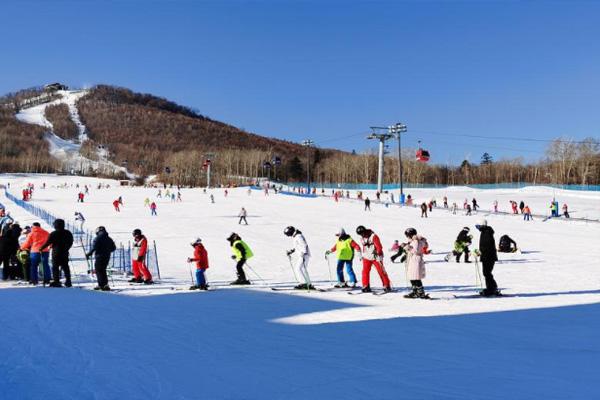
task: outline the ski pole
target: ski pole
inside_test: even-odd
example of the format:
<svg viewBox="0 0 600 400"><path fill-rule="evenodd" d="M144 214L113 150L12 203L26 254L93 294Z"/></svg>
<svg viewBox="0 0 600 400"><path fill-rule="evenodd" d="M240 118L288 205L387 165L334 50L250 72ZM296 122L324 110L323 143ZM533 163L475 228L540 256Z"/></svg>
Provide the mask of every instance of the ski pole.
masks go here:
<svg viewBox="0 0 600 400"><path fill-rule="evenodd" d="M192 271L191 263L189 263L189 270L192 286L196 285L195 284Z"/></svg>
<svg viewBox="0 0 600 400"><path fill-rule="evenodd" d="M299 281L293 266L291 258L291 255L288 254L288 259L290 267L293 273L295 279L298 284L299 282Z"/></svg>
<svg viewBox="0 0 600 400"><path fill-rule="evenodd" d="M258 280L264 281L262 282L266 285L264 286L268 286L267 282L249 265L247 261L246 261L245 265L260 279Z"/></svg>
<svg viewBox="0 0 600 400"><path fill-rule="evenodd" d="M333 282L331 270L330 261L327 253L326 252L325 258L327 262L328 267L329 277L331 283Z"/></svg>

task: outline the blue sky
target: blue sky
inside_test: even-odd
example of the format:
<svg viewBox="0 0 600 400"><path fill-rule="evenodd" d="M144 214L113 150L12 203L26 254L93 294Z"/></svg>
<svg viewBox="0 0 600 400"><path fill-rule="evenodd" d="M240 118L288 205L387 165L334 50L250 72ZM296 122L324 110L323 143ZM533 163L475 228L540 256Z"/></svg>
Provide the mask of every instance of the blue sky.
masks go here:
<svg viewBox="0 0 600 400"><path fill-rule="evenodd" d="M521 156L530 161L543 156L545 143L501 139L507 137L550 139L564 135L576 138L599 137L600 117L600 2L458 2L248 1L244 2L162 1L1 1L0 10L0 94L53 81L60 81L76 87L104 82L158 95L199 110L203 114L260 134L296 141L311 137L318 145L360 151L372 145L364 138L370 126L403 122L409 127L402 144L415 147L420 139L436 163L457 163L466 158L476 162L486 150L496 158ZM480 135L491 139L477 139L458 135Z"/></svg>

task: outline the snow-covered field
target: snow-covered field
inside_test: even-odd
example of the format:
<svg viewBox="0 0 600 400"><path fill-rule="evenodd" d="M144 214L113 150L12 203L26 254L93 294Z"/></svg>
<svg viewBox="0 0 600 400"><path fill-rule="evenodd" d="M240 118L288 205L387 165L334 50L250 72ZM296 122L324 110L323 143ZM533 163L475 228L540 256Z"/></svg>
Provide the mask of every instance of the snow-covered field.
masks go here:
<svg viewBox="0 0 600 400"><path fill-rule="evenodd" d="M249 196L246 188L223 190L182 189L183 203L154 198L158 189L117 187L113 181L110 189L95 189L99 179L70 177L2 175L0 184L11 183L11 191L17 195L27 181L37 184L33 203L70 220L76 210L84 213L89 228L104 224L117 242L130 240L132 229L139 228L157 244L163 283L150 288L131 287L118 278L113 287L125 289L118 293L97 293L89 290L28 288L1 282L0 296L3 351L0 390L3 398L144 399L296 399L312 398L433 399L600 399L596 373L600 357L600 346L596 340L600 307L600 223L557 220L524 222L521 217L489 214L493 200L498 199L501 210L508 210L508 200L525 200L535 213L543 214L553 196L568 203L575 217L600 218L600 193L556 191L542 188L515 190L430 189L410 190L417 203L447 195L451 204L476 197L483 210L471 217L435 209L426 220L416 208L401 208L373 203L371 212L364 212L360 202L310 199L252 191ZM336 231L342 226L352 234L359 223L376 230L387 249L411 225L427 238L433 253L427 257L427 277L423 283L435 301L403 299L402 292L378 296L366 294L351 296L344 292L274 292L265 286L288 286L295 282L285 252L292 244L281 231L292 224L304 232L313 255L308 269L317 287L331 287L330 275L335 276L333 256L330 271L323 252L334 244ZM523 254L500 254L494 273L506 297L489 299L468 297L478 290L475 265L442 261L463 225L471 227L477 244L476 221L485 216L499 237L506 232L518 242ZM207 276L215 292L202 293L176 290L191 285L187 260L194 238L201 237L208 250L211 265ZM248 270L252 288L231 288L226 284L236 277L226 236L237 231L256 253L249 264L264 281ZM385 265L395 288L406 287L404 264L390 264L388 251ZM0 201L22 225L36 220L2 195ZM84 204L76 204L77 184L91 184L91 192ZM143 203L146 196L158 202L158 217L152 217ZM238 226L237 215L242 206L248 210L250 226ZM113 211L111 202L121 195L125 203L120 214ZM79 276L78 285L86 289L93 287L87 276ZM381 285L376 272L371 273L373 287ZM77 271L84 271L83 261L76 262ZM209 203L210 192L215 196L215 204ZM55 187L66 182L68 189ZM362 268L355 262L357 276Z"/></svg>

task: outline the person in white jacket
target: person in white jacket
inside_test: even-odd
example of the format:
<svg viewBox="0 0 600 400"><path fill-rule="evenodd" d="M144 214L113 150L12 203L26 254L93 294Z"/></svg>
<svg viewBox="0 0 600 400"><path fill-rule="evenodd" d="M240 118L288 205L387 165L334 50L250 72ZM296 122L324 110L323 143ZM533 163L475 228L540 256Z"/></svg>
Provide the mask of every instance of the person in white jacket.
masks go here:
<svg viewBox="0 0 600 400"><path fill-rule="evenodd" d="M298 272L299 276L304 279L305 283L300 283L294 289L314 289L311 283L307 268L310 257L311 256L309 248L305 238L302 233L302 232L292 226L288 226L284 231L285 235L293 239L293 248L287 251L287 256L291 259L292 254L296 254L296 259L295 268Z"/></svg>

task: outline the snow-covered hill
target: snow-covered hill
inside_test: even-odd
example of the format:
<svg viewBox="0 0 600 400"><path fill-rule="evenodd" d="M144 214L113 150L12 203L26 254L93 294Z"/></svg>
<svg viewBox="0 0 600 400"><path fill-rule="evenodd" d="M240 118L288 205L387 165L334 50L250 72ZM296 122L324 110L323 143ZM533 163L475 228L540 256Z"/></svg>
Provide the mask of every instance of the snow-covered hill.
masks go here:
<svg viewBox="0 0 600 400"><path fill-rule="evenodd" d="M88 139L87 130L80 118L76 105L77 100L87 94L88 90L61 90L56 92L61 97L56 100L31 107L22 109L16 114L16 118L23 122L42 126L49 129L46 135L46 139L49 143L51 155L57 158L67 165L69 170L80 171L88 171L90 168L96 171L107 172L123 172L130 178L135 178L135 175L128 172L126 168L118 166L108 160L106 148L101 148L97 149L98 160L92 160L81 155L80 150L83 143ZM78 140L74 141L62 139L54 133L52 123L46 119L45 114L46 107L57 104L67 104L69 111L69 116L77 128L78 132Z"/></svg>
<svg viewBox="0 0 600 400"><path fill-rule="evenodd" d="M124 188L109 180L110 189L95 189L99 179L56 176L12 176L0 177L16 193L28 182L35 183L34 204L70 219L75 210L83 212L90 228L103 224L117 241L130 241L132 229L140 228L157 243L163 281L154 287L132 287L116 276L113 287L123 291L111 294L72 289L24 288L1 282L0 301L5 311L0 314L4 357L0 363L4 380L0 387L6 398L127 399L326 399L342 397L352 399L590 399L600 397L600 387L595 384L595 367L600 360L597 337L600 296L600 224L558 220L525 222L520 216L498 215L484 211L472 217L435 209L425 220L415 208L400 208L373 203L371 212L365 212L361 203L323 198L310 199L250 191L245 188L224 190L182 189L182 203L156 197L158 189ZM406 284L404 264L392 264L386 251L386 267L397 293L378 296L364 294L351 296L344 292L273 292L267 286L291 286L295 281L284 251L292 245L281 231L290 224L304 231L313 255L308 270L318 287L331 287L334 260L326 261L323 253L334 244L336 231L342 226L352 234L359 223L373 228L380 236L386 249L411 225L427 238L433 253L427 257L426 289L436 301L403 299ZM478 289L476 265L442 261L462 226L471 226L475 244L479 238L473 225L484 216L496 231L496 240L505 232L516 240L523 254L502 254L493 272L507 297L491 299L471 297ZM509 207L503 196L543 207L555 194L560 203L567 198L571 209L599 215L600 193L553 193L552 189L500 191L453 188L411 190L416 203L446 195L452 203L475 197L485 211L499 198L502 211ZM250 260L252 287L239 289L226 285L236 276L226 237L236 230L252 248L256 256ZM207 277L215 292L199 293L182 290L191 284L187 261L194 238L201 237L208 250L211 265ZM80 249L74 249L79 287L90 289L92 284L85 275ZM22 224L36 220L2 196L0 200ZM83 204L76 202L77 184L91 184L91 192ZM152 217L143 202L146 197L158 202L158 217ZM242 205L249 211L249 226L238 225L237 215ZM112 210L111 201L123 195L124 205L120 214ZM370 275L374 288L381 285L375 271ZM361 267L354 261L359 280Z"/></svg>

